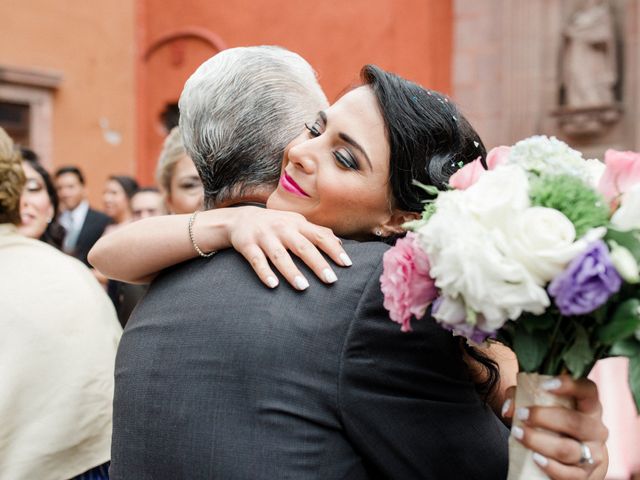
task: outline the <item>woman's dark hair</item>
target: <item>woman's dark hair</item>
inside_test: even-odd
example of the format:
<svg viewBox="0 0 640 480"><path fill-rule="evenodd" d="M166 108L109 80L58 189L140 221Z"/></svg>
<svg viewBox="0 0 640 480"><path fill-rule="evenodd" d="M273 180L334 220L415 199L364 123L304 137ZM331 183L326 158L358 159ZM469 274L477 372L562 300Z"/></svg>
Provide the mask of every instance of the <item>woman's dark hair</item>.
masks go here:
<svg viewBox="0 0 640 480"><path fill-rule="evenodd" d="M123 189L129 200L131 199L134 194L138 191L139 187L137 181L133 178L129 176L119 175L111 175L108 179L118 183Z"/></svg>
<svg viewBox="0 0 640 480"><path fill-rule="evenodd" d="M361 72L362 83L372 88L384 121L390 149L389 181L395 208L412 212L423 212L424 202L432 197L423 189L413 183L415 181L444 190L451 175L464 165L480 157L484 165L487 150L478 134L453 103L445 95L429 90L373 65L366 65ZM497 364L478 349L469 346L463 341L460 348L482 367L483 373L473 376L477 391L486 399L493 393L499 381L499 372Z"/></svg>
<svg viewBox="0 0 640 480"><path fill-rule="evenodd" d="M441 189L445 189L451 175L465 164L481 157L484 161L486 150L479 136L453 103L445 96L437 92L429 90L373 65L366 65L361 72L362 82L373 90L385 123L391 154L389 171L391 188L395 203L395 207L405 211L420 212L424 209L424 200L431 198L423 189L413 184L414 180L426 185L431 185Z"/></svg>
<svg viewBox="0 0 640 480"><path fill-rule="evenodd" d="M64 228L58 221L58 214L59 202L56 190L50 175L46 169L40 164L37 154L28 148L22 147L20 149L23 161L29 164L42 178L50 201L53 207L54 213L52 220L48 225L40 240L61 250L66 232Z"/></svg>

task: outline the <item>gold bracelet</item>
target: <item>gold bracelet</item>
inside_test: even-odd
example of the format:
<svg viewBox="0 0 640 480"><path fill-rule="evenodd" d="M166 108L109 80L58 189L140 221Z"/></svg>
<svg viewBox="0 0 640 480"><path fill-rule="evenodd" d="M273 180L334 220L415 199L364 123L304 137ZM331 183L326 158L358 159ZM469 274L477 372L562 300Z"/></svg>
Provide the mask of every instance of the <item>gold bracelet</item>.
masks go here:
<svg viewBox="0 0 640 480"><path fill-rule="evenodd" d="M204 253L197 244L194 237L193 228L193 224L198 213L198 211L194 211L189 220L188 227L188 231L191 242L195 250L199 256L206 258L211 257L218 252L214 251L208 253Z"/></svg>

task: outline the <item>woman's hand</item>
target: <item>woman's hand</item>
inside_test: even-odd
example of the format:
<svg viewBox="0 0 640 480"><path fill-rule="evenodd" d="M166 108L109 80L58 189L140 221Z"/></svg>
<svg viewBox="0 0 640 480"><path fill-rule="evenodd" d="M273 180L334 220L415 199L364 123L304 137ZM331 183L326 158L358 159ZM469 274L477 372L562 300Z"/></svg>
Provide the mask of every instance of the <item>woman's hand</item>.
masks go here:
<svg viewBox="0 0 640 480"><path fill-rule="evenodd" d="M571 410L561 407L532 407L519 409L514 414L523 421L523 428L512 433L521 443L534 452L534 460L551 479L558 480L583 479L600 480L605 478L608 465L608 456L605 444L609 432L602 421L602 408L595 383L587 379L574 380L569 375L562 375L547 383L547 389L557 395L573 397L576 403L576 410ZM508 419L514 417L513 400L515 393L515 387L510 387L507 391L507 397L502 412L503 416ZM592 465L583 457L583 444L587 447L593 459Z"/></svg>
<svg viewBox="0 0 640 480"><path fill-rule="evenodd" d="M297 213L259 208L247 206L232 209L237 213L228 225L228 233L231 246L245 257L263 283L271 288L277 286L278 280L270 266L269 261L295 289L304 290L310 285L293 262L289 251L298 257L325 283L334 283L338 278L320 252L324 252L337 264L344 267L351 266L351 261L342 247L340 239L333 234L332 230L309 222L301 215Z"/></svg>

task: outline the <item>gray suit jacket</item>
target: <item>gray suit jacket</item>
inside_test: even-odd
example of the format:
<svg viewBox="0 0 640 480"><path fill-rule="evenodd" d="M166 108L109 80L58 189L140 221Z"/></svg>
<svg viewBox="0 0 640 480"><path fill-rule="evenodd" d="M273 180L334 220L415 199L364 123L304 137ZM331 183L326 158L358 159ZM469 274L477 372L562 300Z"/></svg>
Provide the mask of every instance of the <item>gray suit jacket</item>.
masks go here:
<svg viewBox="0 0 640 480"><path fill-rule="evenodd" d="M494 479L506 478L507 430L477 396L461 359L457 341L430 320L416 321L414 333L401 333L398 325L391 322L383 306L379 284L384 244L345 242L345 248L355 263L351 269L338 269L339 282L328 287L306 272L312 287L299 293L284 284L272 291L262 285L244 259L233 251L224 251L210 259L198 259L178 266L158 277L127 323L117 356L111 479L363 479L367 478Z"/></svg>

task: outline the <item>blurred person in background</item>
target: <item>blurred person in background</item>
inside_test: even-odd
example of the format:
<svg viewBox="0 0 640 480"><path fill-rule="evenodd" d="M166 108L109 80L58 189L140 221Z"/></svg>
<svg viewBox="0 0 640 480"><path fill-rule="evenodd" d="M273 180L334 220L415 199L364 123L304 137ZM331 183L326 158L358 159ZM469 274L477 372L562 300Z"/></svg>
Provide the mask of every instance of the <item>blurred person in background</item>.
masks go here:
<svg viewBox="0 0 640 480"><path fill-rule="evenodd" d="M21 147L20 151L23 161L23 167L26 177L26 182L21 197L20 211L21 223L18 229L20 233L28 237L41 240L61 250L66 231L57 220L59 202L53 182L50 175L39 162L36 154L32 150Z"/></svg>
<svg viewBox="0 0 640 480"><path fill-rule="evenodd" d="M166 206L169 213L177 214L192 213L203 208L204 192L201 179L193 162L185 150L178 127L174 127L165 140L158 162L156 173L156 180L164 196Z"/></svg>
<svg viewBox="0 0 640 480"><path fill-rule="evenodd" d="M100 238L111 221L108 216L91 208L88 202L84 176L76 166L65 166L58 169L54 175L56 188L62 212L59 216L59 222L67 232L63 244L63 250L79 259L88 266L87 255L94 243Z"/></svg>
<svg viewBox="0 0 640 480"><path fill-rule="evenodd" d="M164 203L162 195L158 189L154 187L143 187L138 190L131 199L131 205L134 220L165 214Z"/></svg>
<svg viewBox="0 0 640 480"><path fill-rule="evenodd" d="M118 318L122 326L125 326L133 310L148 288L148 284L134 284L110 280L108 286L110 295L115 306ZM133 215L133 221L165 214L164 203L163 196L157 188L151 187L145 187L138 190L131 199L131 204Z"/></svg>
<svg viewBox="0 0 640 480"><path fill-rule="evenodd" d="M0 128L0 272L0 393L0 478L13 480L108 479L108 464L110 457L114 363L117 346L122 331L110 302L87 268L79 261L42 242L20 234L17 227L21 221L20 205L26 178L19 153L4 130Z"/></svg>
<svg viewBox="0 0 640 480"><path fill-rule="evenodd" d="M138 189L138 185L135 179L129 176L119 175L111 175L108 179L105 185L103 196L103 211L111 218L113 222L105 231L107 233L120 225L130 222L132 218L131 199Z"/></svg>

